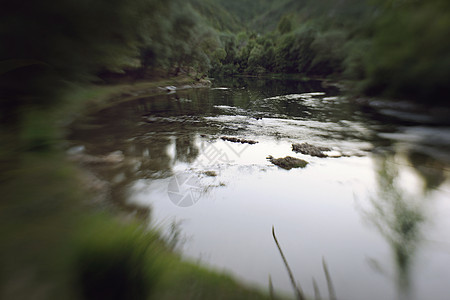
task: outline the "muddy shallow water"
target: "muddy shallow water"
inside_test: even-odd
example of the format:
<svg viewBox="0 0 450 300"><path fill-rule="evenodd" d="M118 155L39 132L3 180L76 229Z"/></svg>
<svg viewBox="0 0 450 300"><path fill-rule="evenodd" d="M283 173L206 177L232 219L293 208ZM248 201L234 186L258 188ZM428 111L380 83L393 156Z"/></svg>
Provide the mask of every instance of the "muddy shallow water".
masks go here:
<svg viewBox="0 0 450 300"><path fill-rule="evenodd" d="M289 279L271 234L272 225L296 279L307 294L313 295L312 277L316 280L323 296L327 294L326 280L322 267L322 259L326 259L338 299L447 299L449 291L450 263L450 127L434 123L422 124L423 118L402 120L395 114L382 114L375 110L360 107L340 95L338 90L315 81L306 82L273 80L240 79L232 81L216 81L211 89L195 89L125 102L82 118L73 124L69 142L79 157L105 157L113 151L118 160L84 164L94 177L108 186L108 202L125 212L140 217L150 215L149 222L160 226L169 233L174 223L179 241L178 248L184 257L232 274L241 281L267 289L270 274L276 292L292 295ZM308 161L307 167L285 170L274 165L266 157L270 155L276 158L290 156ZM304 143L329 148L325 158L292 152L292 143ZM234 138L258 143L233 142Z"/></svg>

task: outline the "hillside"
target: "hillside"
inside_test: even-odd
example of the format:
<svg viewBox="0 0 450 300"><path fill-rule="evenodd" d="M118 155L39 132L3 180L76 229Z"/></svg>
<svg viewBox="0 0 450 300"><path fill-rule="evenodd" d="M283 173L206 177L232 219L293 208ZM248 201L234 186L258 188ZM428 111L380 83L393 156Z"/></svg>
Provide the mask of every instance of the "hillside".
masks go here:
<svg viewBox="0 0 450 300"><path fill-rule="evenodd" d="M345 23L360 17L366 18L373 14L373 10L367 0L342 0L338 1L326 0L236 0L191 0L192 5L207 22L217 30L236 32L245 29L263 33L274 30L282 17L286 15L293 17L298 25L305 22L321 20L326 19L328 23Z"/></svg>
<svg viewBox="0 0 450 300"><path fill-rule="evenodd" d="M268 11L275 10L279 5L289 1L290 0L281 0L277 1L271 0L212 0L229 12L239 20L240 20L243 25L247 26L252 23L252 21L262 15Z"/></svg>
<svg viewBox="0 0 450 300"><path fill-rule="evenodd" d="M222 1L212 0L190 0L190 3L193 8L198 14L204 23L210 26L219 31L226 32L238 32L244 28L242 21L236 16L235 11L227 7L222 5Z"/></svg>
<svg viewBox="0 0 450 300"><path fill-rule="evenodd" d="M342 0L338 1L326 0L287 0L285 1L269 1L273 3L271 8L256 16L250 22L249 27L260 32L267 32L275 29L280 19L285 15L292 16L297 25L313 21L314 22L326 23L326 26L332 26L336 24L345 24L361 18L367 18L373 14L373 9L366 0Z"/></svg>

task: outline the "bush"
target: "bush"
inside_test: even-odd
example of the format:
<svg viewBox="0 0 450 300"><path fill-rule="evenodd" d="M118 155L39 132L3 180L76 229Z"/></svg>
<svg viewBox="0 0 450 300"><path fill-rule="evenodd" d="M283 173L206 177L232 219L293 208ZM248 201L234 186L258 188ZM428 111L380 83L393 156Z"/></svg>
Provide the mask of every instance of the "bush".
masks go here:
<svg viewBox="0 0 450 300"><path fill-rule="evenodd" d="M342 31L334 30L332 31L328 31L321 34L317 35L314 41L311 45L311 49L314 51L315 56L311 64L311 68L310 73L316 75L321 75L325 76L329 75L342 73L343 69L343 64L346 54L344 49L347 38L347 34Z"/></svg>
<svg viewBox="0 0 450 300"><path fill-rule="evenodd" d="M369 53L372 44L370 40L364 39L358 39L348 42L345 46L345 51L347 55L343 63L344 70L343 72L344 78L352 80L363 80L367 76L365 67L367 63L367 53Z"/></svg>
<svg viewBox="0 0 450 300"><path fill-rule="evenodd" d="M376 27L373 48L370 54L367 69L368 79L365 86L365 91L371 95L382 95L419 101L426 104L448 104L448 95L450 91L450 29L450 3L445 0L428 0L430 1L409 2L397 8L388 10L380 19Z"/></svg>
<svg viewBox="0 0 450 300"><path fill-rule="evenodd" d="M157 237L149 233L145 233L136 226L122 225L108 221L100 224L96 221L92 223L82 236L77 248L74 262L76 287L80 290L83 299L144 299L148 298L158 276L158 269L155 264L157 252Z"/></svg>
<svg viewBox="0 0 450 300"><path fill-rule="evenodd" d="M310 71L311 64L314 58L314 52L311 46L317 34L316 30L309 28L302 28L299 30L282 36L275 50L275 70L279 72L290 73L294 73L298 72L306 74Z"/></svg>

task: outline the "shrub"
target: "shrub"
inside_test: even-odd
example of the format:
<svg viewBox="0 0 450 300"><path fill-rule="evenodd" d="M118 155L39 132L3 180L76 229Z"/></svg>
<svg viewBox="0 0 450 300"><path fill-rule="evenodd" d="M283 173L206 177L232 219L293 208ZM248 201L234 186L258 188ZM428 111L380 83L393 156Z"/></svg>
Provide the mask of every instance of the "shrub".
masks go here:
<svg viewBox="0 0 450 300"><path fill-rule="evenodd" d="M96 221L83 235L78 244L74 262L76 287L80 290L83 299L147 299L158 276L158 269L155 264L157 252L157 237L149 233L145 233L136 226L128 225L121 225L110 221L99 225Z"/></svg>

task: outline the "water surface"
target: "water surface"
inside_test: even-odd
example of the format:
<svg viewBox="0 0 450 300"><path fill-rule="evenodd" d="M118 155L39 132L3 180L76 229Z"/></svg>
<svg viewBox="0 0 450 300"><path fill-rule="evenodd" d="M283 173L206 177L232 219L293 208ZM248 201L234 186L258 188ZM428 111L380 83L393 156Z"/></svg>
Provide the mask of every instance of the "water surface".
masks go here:
<svg viewBox="0 0 450 300"><path fill-rule="evenodd" d="M317 81L306 82L273 80L240 79L225 81L216 81L212 89L195 89L154 97L145 97L108 108L80 119L74 124L70 139L72 146L81 146L85 155L100 156L119 150L125 156L122 163L87 166L97 177L108 182L110 187L110 203L131 214L141 215L142 211L151 213L148 221L169 231L173 223L180 232L178 248L184 257L232 274L244 282L267 289L269 274L278 293L292 294L288 276L271 234L273 225L294 274L307 294L313 295L312 278L317 281L322 295L326 295L326 283L321 260L326 259L338 299L448 299L450 274L450 127L435 122L423 123L424 118L401 120L391 109L389 114L361 107L341 95L336 88L328 87ZM330 157L320 158L292 152L291 144L304 142L331 148ZM305 168L285 170L273 165L265 158L269 155L276 157L293 156L310 162ZM221 140L223 136L254 140L256 144L244 144Z"/></svg>

